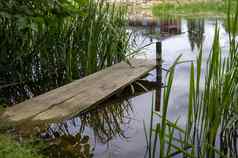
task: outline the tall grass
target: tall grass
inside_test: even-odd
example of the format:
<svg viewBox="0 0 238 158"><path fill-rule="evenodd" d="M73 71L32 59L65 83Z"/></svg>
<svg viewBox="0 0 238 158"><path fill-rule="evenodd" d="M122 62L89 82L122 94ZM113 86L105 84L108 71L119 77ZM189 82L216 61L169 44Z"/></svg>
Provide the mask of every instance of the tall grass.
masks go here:
<svg viewBox="0 0 238 158"><path fill-rule="evenodd" d="M103 1L83 0L77 0L71 1L63 0L49 1L51 0L36 1L38 0L22 1L13 0L9 1L0 1L0 57L0 104L14 104L34 95L40 94L69 82L87 75L120 61L125 59L129 45L128 46L129 37L126 31L126 7L118 7L109 4Z"/></svg>
<svg viewBox="0 0 238 158"><path fill-rule="evenodd" d="M229 32L229 54L224 54L219 43L220 38L219 35L219 28L216 26L213 44L208 61L207 62L205 74L205 83L201 82L202 50L199 53L195 62L191 63L190 70L189 92L188 99L188 107L186 128L182 129L177 125L177 121L173 122L168 121L166 113L168 104L168 90L164 89L163 103L161 119L160 130L153 129L159 137L160 158L177 156L186 157L212 158L219 157L238 157L237 148L237 128L236 130L238 119L238 101L238 90L237 63L238 44L236 39L236 35L238 27L238 2L236 2L236 12L234 13L230 12L230 7L234 4L227 0L227 24ZM169 77L167 81L168 87L170 87L173 80ZM170 71L170 76L173 76L174 71ZM152 157L157 157L153 155Z"/></svg>

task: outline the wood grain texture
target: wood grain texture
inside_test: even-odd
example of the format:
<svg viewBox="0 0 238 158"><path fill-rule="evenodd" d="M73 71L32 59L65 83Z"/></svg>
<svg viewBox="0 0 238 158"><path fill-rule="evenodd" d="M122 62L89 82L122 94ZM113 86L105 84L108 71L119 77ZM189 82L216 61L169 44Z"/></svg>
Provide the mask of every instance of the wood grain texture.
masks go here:
<svg viewBox="0 0 238 158"><path fill-rule="evenodd" d="M119 63L105 69L83 78L79 80L74 81L71 83L36 97L9 108L2 114L1 118L11 122L18 122L24 120L38 121L51 120L61 118L70 117L75 115L91 106L101 102L116 93L119 89L123 88L146 74L157 66L155 60L135 59L130 60L131 66L124 62Z"/></svg>

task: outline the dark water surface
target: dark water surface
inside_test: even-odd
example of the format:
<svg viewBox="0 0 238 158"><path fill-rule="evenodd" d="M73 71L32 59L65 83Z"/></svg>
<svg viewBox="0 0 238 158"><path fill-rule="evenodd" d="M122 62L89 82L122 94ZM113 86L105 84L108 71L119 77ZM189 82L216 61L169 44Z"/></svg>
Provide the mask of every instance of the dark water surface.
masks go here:
<svg viewBox="0 0 238 158"><path fill-rule="evenodd" d="M48 152L55 153L62 150L69 155L72 151L66 151L67 145L71 146L71 150L75 153L84 148L84 152L88 152L88 148L95 158L106 158L110 157L117 158L130 158L132 157L141 158L145 157L146 151L146 141L144 125L147 131L150 124L151 106L155 105L155 110L159 112L160 108L160 87L155 85L148 88L150 92L145 92L136 82L134 85L136 93L132 93L134 88L129 87L110 100L102 104L97 108L72 119L59 123L54 123L47 127L45 131L41 132L40 137L55 142L55 147ZM222 20L206 19L198 19L192 20L182 19L170 20L161 20L154 26L129 27L129 31L134 33L135 38L134 41L138 47L153 43L144 49L141 54L136 56L136 58L156 58L156 49L155 42L159 40L162 42L162 67L168 69L173 63L177 56L182 55L182 60L187 61L195 60L199 47L203 46L203 63L202 71L204 74L205 68L205 64L209 56L212 45L216 22L220 30L220 43L224 52L227 52L228 40L228 36ZM168 119L173 121L179 118L178 126L184 127L186 123L187 101L190 66L190 62L176 66L175 76L168 111ZM156 70L154 70L145 78L150 81L157 81ZM165 71L162 71L162 82L164 83ZM77 144L81 144L78 150L77 149ZM64 149L59 149L61 145ZM62 154L61 157L67 157ZM160 119L156 118L157 122ZM77 138L70 136L77 136Z"/></svg>

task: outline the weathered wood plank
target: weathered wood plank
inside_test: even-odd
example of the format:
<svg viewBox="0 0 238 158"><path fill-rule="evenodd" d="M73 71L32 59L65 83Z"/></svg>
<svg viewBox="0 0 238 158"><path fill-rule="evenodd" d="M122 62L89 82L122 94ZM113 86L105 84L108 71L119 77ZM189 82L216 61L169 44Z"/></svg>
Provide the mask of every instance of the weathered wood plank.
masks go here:
<svg viewBox="0 0 238 158"><path fill-rule="evenodd" d="M128 85L139 78L143 76L150 71L156 67L155 61L151 60L138 59L134 59L129 62L134 66L130 67L127 63L123 62L114 65L110 67L81 79L41 95L31 99L9 108L2 114L1 118L12 122L16 122L24 120L40 121L49 120L68 117L72 116L86 109L95 104L99 103L103 101L112 95L118 90Z"/></svg>

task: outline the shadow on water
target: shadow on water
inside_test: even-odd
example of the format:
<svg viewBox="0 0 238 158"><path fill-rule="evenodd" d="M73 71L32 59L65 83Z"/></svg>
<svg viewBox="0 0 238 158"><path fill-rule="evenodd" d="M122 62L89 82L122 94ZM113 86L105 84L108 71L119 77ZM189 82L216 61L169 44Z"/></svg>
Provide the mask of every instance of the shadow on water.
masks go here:
<svg viewBox="0 0 238 158"><path fill-rule="evenodd" d="M76 158L92 157L95 152L101 152L106 149L109 143L115 140L125 142L131 139L132 136L127 132L130 131L130 126L139 121L135 116L135 108L132 104L133 99L142 95L153 92L157 94L156 100L157 104L156 109L160 111L160 102L162 82L161 75L162 70L160 66L156 68L157 76L155 81L151 81L144 79L139 80L133 83L129 86L125 88L105 102L94 106L75 117L62 122L50 123L35 122L32 124L26 124L17 126L13 131L14 134L22 137L31 135L42 140L48 145L42 149L41 153L51 158Z"/></svg>
<svg viewBox="0 0 238 158"><path fill-rule="evenodd" d="M135 37L134 41L139 47L158 40L162 42L162 55L158 57L155 44L150 45L145 49L147 58L155 58L160 59L159 65L156 70L152 71L145 79L139 80L112 97L107 101L101 104L97 105L73 118L57 123L45 124L32 128L27 126L21 127L16 131L19 133L31 134L36 135L47 142L48 146L42 152L51 158L84 157L95 157L99 158L112 157L136 157L143 158L146 151L146 143L143 122L145 122L146 128L149 127L150 111L153 101L156 105L154 110L160 111L161 94L163 90L161 87L164 77L162 67L165 68L169 66L179 54L183 54L183 60L192 60L196 57L195 53L201 45L205 53L203 60L207 60L210 48L216 21L203 19L164 19L158 20L155 24L148 26L131 26L129 29ZM28 71L28 67L25 68L25 73L28 78L27 84L21 83L15 83L8 85L4 82L7 87L0 87L1 98L1 102L5 104L13 104L22 101L27 98L34 96L62 85L68 82L60 66L55 68L52 64L47 70L47 65L38 69L35 65L30 63L29 69L34 69ZM179 123L183 128L186 121L187 103L186 97L188 93L188 89L187 85L189 78L189 64L181 64L176 68L175 79L175 84L172 90L170 104L169 102L168 116L170 120L175 120L180 117ZM221 37L227 39L227 34L224 29L221 29ZM9 77L9 75L1 76L0 81L7 81ZM18 74L17 68L12 73ZM226 47L226 41L224 41L222 46ZM35 64L38 60L30 60ZM79 77L84 74L76 74ZM220 27L223 23L219 21ZM203 65L202 74L205 68ZM41 69L41 73L36 71ZM11 76L11 71L7 73ZM138 58L143 57L139 55Z"/></svg>

